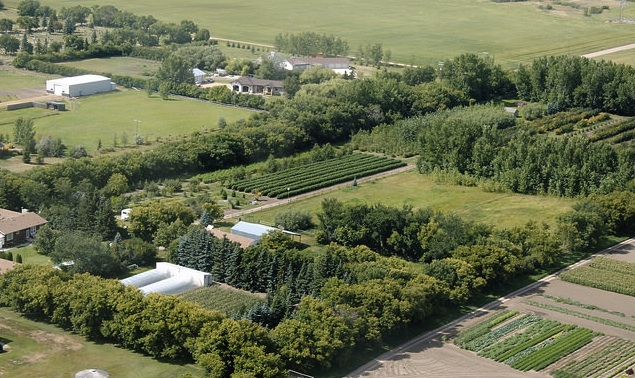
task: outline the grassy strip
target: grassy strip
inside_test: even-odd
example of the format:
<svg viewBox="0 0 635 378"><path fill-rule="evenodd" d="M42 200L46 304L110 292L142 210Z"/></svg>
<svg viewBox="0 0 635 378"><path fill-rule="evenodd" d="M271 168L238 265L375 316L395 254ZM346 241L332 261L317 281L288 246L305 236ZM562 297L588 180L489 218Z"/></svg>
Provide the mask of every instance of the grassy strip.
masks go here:
<svg viewBox="0 0 635 378"><path fill-rule="evenodd" d="M635 327L628 324L623 323L607 319L594 316L560 307L533 301L529 300L523 302L532 306L540 308L554 311L568 315L574 316L583 319L589 320L606 325L630 331L635 332Z"/></svg>
<svg viewBox="0 0 635 378"><path fill-rule="evenodd" d="M219 286L210 286L193 290L180 295L181 298L198 304L207 309L219 311L228 315L232 315L237 313L241 313L257 304L265 302L265 300L251 293L228 288L224 288Z"/></svg>
<svg viewBox="0 0 635 378"><path fill-rule="evenodd" d="M559 303L563 303L574 306L590 310L594 310L604 312L613 315L621 317L625 317L626 315L624 313L616 311L612 311L599 307L595 305L582 303L569 298L558 297L545 294L542 294L541 296Z"/></svg>

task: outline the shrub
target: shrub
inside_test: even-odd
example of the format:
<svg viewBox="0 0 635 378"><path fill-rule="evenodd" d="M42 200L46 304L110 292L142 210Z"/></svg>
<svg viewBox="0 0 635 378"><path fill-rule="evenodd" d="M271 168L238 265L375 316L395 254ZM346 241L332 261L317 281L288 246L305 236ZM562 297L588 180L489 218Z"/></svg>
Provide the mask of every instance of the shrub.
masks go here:
<svg viewBox="0 0 635 378"><path fill-rule="evenodd" d="M280 212L276 214L275 220L275 224L283 226L285 229L293 231L301 230L305 230L313 227L311 215L308 211L304 210L287 210L289 211Z"/></svg>

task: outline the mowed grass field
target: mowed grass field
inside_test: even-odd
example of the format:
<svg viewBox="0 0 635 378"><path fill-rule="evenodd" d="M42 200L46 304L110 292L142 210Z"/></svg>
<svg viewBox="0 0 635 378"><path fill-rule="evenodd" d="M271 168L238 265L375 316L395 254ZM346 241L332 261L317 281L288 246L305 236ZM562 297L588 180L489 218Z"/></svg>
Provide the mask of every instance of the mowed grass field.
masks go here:
<svg viewBox="0 0 635 378"><path fill-rule="evenodd" d="M95 152L101 138L103 148L113 147L116 134L118 141L118 145L122 146L122 135L126 133L129 146L134 144L134 137L137 133L145 139L153 143L158 139L167 140L198 131L203 132L216 130L220 117L224 118L229 124L242 118L246 119L251 115L252 111L225 106L216 105L190 99L174 98L163 100L156 94L150 97L143 91L121 89L115 92L83 97L72 100L66 104L68 111L60 112L35 108L11 111L0 111L0 134L13 134L14 122L19 117L33 118L37 141L41 135L50 135L55 138L60 137L65 145L70 148L77 145L84 145L90 154Z"/></svg>
<svg viewBox="0 0 635 378"><path fill-rule="evenodd" d="M321 210L321 202L326 198L335 198L347 204L371 204L379 203L389 206L400 207L405 204L418 208L430 207L438 211L456 213L465 219L489 224L499 228L507 228L523 225L530 221L543 222L554 224L557 217L570 209L575 200L544 196L533 196L505 193L496 193L486 192L479 188L436 183L431 176L419 174L414 170L360 184L356 187L348 187L315 196L251 214L241 218L251 221L259 221L273 225L276 214L290 209L307 210L315 214ZM317 222L317 218L314 214L314 221Z"/></svg>
<svg viewBox="0 0 635 378"><path fill-rule="evenodd" d="M177 365L160 362L149 357L116 347L110 344L99 344L86 341L81 337L61 330L55 326L27 319L4 307L0 307L0 341L4 344L8 344L8 351L0 355L0 377L32 377L65 378L72 377L81 370L95 368L107 371L111 377L126 378L146 377L161 378L173 378L186 373L200 375L202 370L193 365Z"/></svg>
<svg viewBox="0 0 635 378"><path fill-rule="evenodd" d="M217 0L212 3L204 0L187 0L158 3L152 0L125 1L121 0L42 0L41 3L58 9L78 5L112 5L139 15L152 15L162 21L178 22L188 19L211 31L212 36L268 44L272 44L276 35L283 32L297 33L304 31L331 34L347 39L354 56L360 45L382 43L384 48L391 50L391 60L405 63L430 64L468 52L476 53L487 52L504 66L515 67L520 62L530 62L534 58L545 55L566 54L579 55L632 42L635 32L632 25L606 22L620 17L619 2L610 0L572 0L572 4L579 4L581 8L557 5L550 1L536 1L501 3L485 0L406 0L388 3L384 0L311 0L296 2L281 0L262 1L248 0L243 1ZM584 16L583 8L590 5L599 6L608 5L610 9L599 15ZM627 1L624 11L624 18L635 18L635 5ZM16 7L20 0L5 0L6 7ZM553 9L549 11L538 9L552 4Z"/></svg>
<svg viewBox="0 0 635 378"><path fill-rule="evenodd" d="M161 63L157 61L128 57L108 57L110 58L89 59L78 61L66 62L58 63L60 64L97 72L129 76L139 78L149 78L154 77Z"/></svg>

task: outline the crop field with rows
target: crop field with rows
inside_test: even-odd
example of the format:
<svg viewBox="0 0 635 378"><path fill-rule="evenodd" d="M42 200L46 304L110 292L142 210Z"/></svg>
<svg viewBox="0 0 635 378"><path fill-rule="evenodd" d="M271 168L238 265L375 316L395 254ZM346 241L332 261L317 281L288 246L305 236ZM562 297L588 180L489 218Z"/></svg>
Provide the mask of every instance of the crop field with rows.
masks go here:
<svg viewBox="0 0 635 378"><path fill-rule="evenodd" d="M559 276L564 281L631 296L635 296L635 264L616 260L604 257L597 257L590 262L587 266L583 266L563 273Z"/></svg>
<svg viewBox="0 0 635 378"><path fill-rule="evenodd" d="M589 329L572 325L563 324L554 320L544 319L536 315L519 313L515 311L503 311L489 319L475 325L461 332L455 340L455 344L462 348L476 352L480 356L504 363L515 369L523 371L541 371L566 356L590 343L599 334Z"/></svg>
<svg viewBox="0 0 635 378"><path fill-rule="evenodd" d="M336 158L317 162L257 177L250 178L238 181L230 185L230 189L244 192L260 192L263 196L282 198L300 194L363 177L401 167L407 165L403 161L367 154L355 153Z"/></svg>
<svg viewBox="0 0 635 378"><path fill-rule="evenodd" d="M631 141L635 138L635 119L631 118L622 122L613 122L608 124L593 131L589 136L589 140L594 142L599 141L604 141L608 143L615 144Z"/></svg>

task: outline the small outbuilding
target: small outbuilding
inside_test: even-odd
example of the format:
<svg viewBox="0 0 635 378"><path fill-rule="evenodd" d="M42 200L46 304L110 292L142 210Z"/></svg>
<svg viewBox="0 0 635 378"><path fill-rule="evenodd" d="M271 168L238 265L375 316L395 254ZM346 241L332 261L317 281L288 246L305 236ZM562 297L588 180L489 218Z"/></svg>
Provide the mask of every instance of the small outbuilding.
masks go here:
<svg viewBox="0 0 635 378"><path fill-rule="evenodd" d="M103 370L99 369L87 369L76 373L74 378L108 378L110 374Z"/></svg>
<svg viewBox="0 0 635 378"><path fill-rule="evenodd" d="M196 85L200 85L203 83L206 73L203 71L197 68L193 68L192 72L194 77L194 81Z"/></svg>
<svg viewBox="0 0 635 378"><path fill-rule="evenodd" d="M46 85L46 92L57 95L73 97L85 96L100 93L114 91L116 87L115 83L111 82L110 78L98 75L80 75L82 76L77 76L51 80L47 80Z"/></svg>

